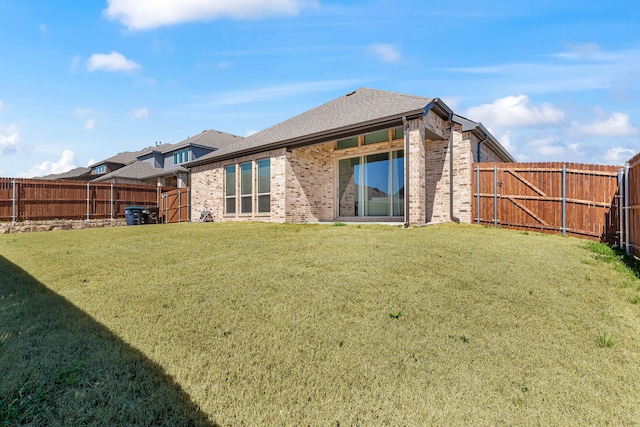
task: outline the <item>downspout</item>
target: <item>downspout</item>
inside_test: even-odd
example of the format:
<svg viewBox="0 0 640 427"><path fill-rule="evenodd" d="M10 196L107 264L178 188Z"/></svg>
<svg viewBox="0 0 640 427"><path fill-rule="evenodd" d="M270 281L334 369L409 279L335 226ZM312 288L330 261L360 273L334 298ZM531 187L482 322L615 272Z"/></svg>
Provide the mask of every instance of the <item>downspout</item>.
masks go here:
<svg viewBox="0 0 640 427"><path fill-rule="evenodd" d="M450 186L450 217L451 221L458 223L460 222L460 219L454 215L454 183L453 178L454 174L453 170L454 164L454 153L453 132L454 126L453 119L453 115L450 115L449 118L450 123L449 146L449 154L450 160L449 164L450 168L449 172Z"/></svg>
<svg viewBox="0 0 640 427"><path fill-rule="evenodd" d="M481 161L481 144L487 141L488 137L488 136L486 133L483 139L478 141L477 146L477 162L480 163Z"/></svg>
<svg viewBox="0 0 640 427"><path fill-rule="evenodd" d="M408 122L405 115L402 118L404 130L404 194L404 229L409 227L409 180L410 175L409 172L409 129Z"/></svg>

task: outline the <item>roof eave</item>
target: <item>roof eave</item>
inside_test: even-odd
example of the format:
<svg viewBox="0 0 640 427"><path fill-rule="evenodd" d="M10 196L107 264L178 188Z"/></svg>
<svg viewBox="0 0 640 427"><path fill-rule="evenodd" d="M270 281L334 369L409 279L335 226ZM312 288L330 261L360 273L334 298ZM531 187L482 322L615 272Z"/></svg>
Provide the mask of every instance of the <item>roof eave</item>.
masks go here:
<svg viewBox="0 0 640 427"><path fill-rule="evenodd" d="M284 148L291 149L336 140L350 136L356 133L361 133L372 132L391 127L403 125L403 116L407 119L414 119L423 116L427 107L356 124L298 137L259 146L236 151L211 158L195 160L184 165L189 168L257 153L272 150ZM434 103L432 110L437 114L446 118L448 107L442 108L443 104L440 104L436 98L432 103Z"/></svg>

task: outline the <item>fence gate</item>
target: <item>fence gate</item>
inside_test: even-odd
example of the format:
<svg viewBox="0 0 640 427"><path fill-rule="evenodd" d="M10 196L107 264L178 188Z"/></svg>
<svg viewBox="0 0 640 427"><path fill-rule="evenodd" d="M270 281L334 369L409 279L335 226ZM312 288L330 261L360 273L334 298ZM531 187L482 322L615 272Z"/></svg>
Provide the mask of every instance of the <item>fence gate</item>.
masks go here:
<svg viewBox="0 0 640 427"><path fill-rule="evenodd" d="M552 163L476 163L473 167L473 190L474 198L472 207L474 222L499 227L534 230L544 232L559 233L606 241L613 243L617 240L619 204L618 179L619 172L618 167L556 162Z"/></svg>
<svg viewBox="0 0 640 427"><path fill-rule="evenodd" d="M178 188L161 194L159 214L163 223L169 223L186 222L190 221L190 188Z"/></svg>

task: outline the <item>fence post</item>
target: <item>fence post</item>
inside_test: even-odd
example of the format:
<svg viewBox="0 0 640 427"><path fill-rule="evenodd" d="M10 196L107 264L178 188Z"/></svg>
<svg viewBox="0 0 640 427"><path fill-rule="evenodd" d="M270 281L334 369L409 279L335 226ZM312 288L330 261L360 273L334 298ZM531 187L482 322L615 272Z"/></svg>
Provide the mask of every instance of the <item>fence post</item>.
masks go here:
<svg viewBox="0 0 640 427"><path fill-rule="evenodd" d="M177 193L178 193L178 201L177 205L178 213L178 223L182 222L181 221L181 207L182 209L181 202L181 190L179 189Z"/></svg>
<svg viewBox="0 0 640 427"><path fill-rule="evenodd" d="M114 219L114 202L113 198L114 192L114 185L112 181L110 184L110 218L113 219Z"/></svg>
<svg viewBox="0 0 640 427"><path fill-rule="evenodd" d="M481 220L480 213L481 204L480 197L480 167L481 166L477 165L476 172L476 195L477 199L476 203L477 209L476 222L479 226Z"/></svg>
<svg viewBox="0 0 640 427"><path fill-rule="evenodd" d="M562 169L562 235L566 237L566 164L563 164Z"/></svg>
<svg viewBox="0 0 640 427"><path fill-rule="evenodd" d="M630 208L629 185L629 175L630 167L628 161L625 166L625 200L624 204L625 214L625 224L626 246L626 254L630 255L631 242L630 233Z"/></svg>
<svg viewBox="0 0 640 427"><path fill-rule="evenodd" d="M624 168L620 168L618 172L618 214L619 218L618 241L618 245L622 250L624 243L625 239L624 230L624 211L623 207L624 189Z"/></svg>
<svg viewBox="0 0 640 427"><path fill-rule="evenodd" d="M86 206L86 218L88 222L90 219L90 185L88 181L86 187L87 187Z"/></svg>
<svg viewBox="0 0 640 427"><path fill-rule="evenodd" d="M497 170L497 166L494 166L494 228L497 228L498 224L498 191Z"/></svg>
<svg viewBox="0 0 640 427"><path fill-rule="evenodd" d="M192 221L191 214L191 196L190 187L187 187L187 222L191 222Z"/></svg>
<svg viewBox="0 0 640 427"><path fill-rule="evenodd" d="M12 181L12 223L16 223L16 181L14 178Z"/></svg>

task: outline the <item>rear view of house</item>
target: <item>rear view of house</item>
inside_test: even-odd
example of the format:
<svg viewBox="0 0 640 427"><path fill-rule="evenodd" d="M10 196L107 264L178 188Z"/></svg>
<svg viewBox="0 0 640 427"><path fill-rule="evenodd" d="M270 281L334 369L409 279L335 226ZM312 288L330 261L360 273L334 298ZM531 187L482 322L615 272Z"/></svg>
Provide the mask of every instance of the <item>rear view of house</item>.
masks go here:
<svg viewBox="0 0 640 427"><path fill-rule="evenodd" d="M279 222L374 221L396 222L414 225L432 222L458 221L471 222L471 170L473 161L515 161L512 157L482 125L456 115L442 100L361 88L237 142L223 147L185 165L191 172L192 218L198 218L203 211L210 211L215 221L235 221L250 220Z"/></svg>

